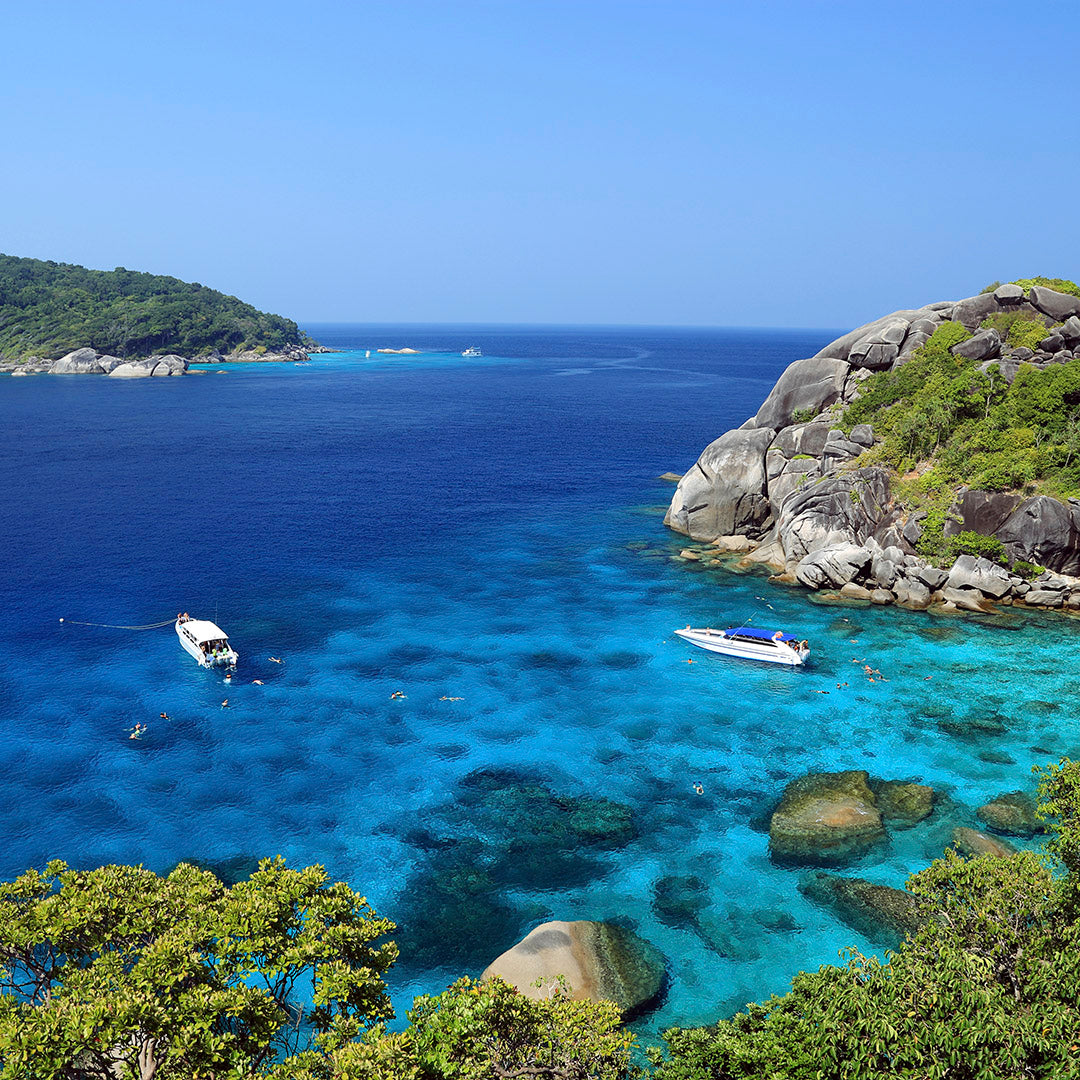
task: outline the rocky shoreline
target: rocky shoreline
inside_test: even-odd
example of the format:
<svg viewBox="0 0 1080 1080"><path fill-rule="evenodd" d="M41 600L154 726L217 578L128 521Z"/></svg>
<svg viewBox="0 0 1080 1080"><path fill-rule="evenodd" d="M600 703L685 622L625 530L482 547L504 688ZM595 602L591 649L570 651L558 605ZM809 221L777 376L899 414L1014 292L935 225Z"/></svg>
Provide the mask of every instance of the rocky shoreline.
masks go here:
<svg viewBox="0 0 1080 1080"><path fill-rule="evenodd" d="M895 312L849 332L809 358L789 364L754 417L712 442L680 480L664 523L702 545L684 550L682 557L745 569L764 567L779 582L835 592L849 600L951 611L989 611L1002 604L1080 612L1080 501L960 489L949 512L945 536L971 531L998 538L1011 563L1021 561L1042 569L1031 580L987 559L961 554L949 568L934 566L916 553L923 514L907 512L893 497L886 469L858 466L859 457L876 444L872 427L861 423L846 434L836 425L844 408L858 397L861 385L873 372L898 368L947 320L957 321L974 334L951 351L997 369L1010 384L1023 363L1042 368L1080 358L1080 298L1040 286L1026 290L1012 283L978 296ZM994 329L979 330L982 320L997 313L1017 313L1048 328L1037 349L1008 346Z"/></svg>
<svg viewBox="0 0 1080 1080"><path fill-rule="evenodd" d="M216 350L193 360L174 354L156 355L140 359L127 359L100 353L89 347L78 348L57 359L30 357L23 361L0 361L0 374L23 376L42 374L86 374L105 375L117 378L136 378L158 376L174 376L187 374L191 364L237 363L305 362L314 354L328 353L336 351L320 345L306 347L287 345L275 351L248 350L225 355Z"/></svg>

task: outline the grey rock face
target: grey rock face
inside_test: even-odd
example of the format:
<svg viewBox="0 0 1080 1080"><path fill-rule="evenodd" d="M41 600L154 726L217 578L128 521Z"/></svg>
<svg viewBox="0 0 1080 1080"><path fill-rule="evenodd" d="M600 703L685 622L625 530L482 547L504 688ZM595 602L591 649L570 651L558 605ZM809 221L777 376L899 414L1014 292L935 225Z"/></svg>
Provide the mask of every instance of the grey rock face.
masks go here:
<svg viewBox="0 0 1080 1080"><path fill-rule="evenodd" d="M187 371L188 361L183 357L173 354L169 354L164 356L148 359L147 364L152 360L156 360L151 373L155 376L167 376L182 375Z"/></svg>
<svg viewBox="0 0 1080 1080"><path fill-rule="evenodd" d="M997 330L989 329L977 333L971 338L954 346L950 351L954 354L978 361L999 356L1001 351L1001 340Z"/></svg>
<svg viewBox="0 0 1080 1080"><path fill-rule="evenodd" d="M778 449L785 458L792 458L798 454L806 454L816 457L820 457L829 433L829 426L824 423L809 423L789 426L778 433L770 449Z"/></svg>
<svg viewBox="0 0 1080 1080"><path fill-rule="evenodd" d="M868 424L857 424L852 429L850 436L850 441L864 448L869 448L873 446L874 439L872 427Z"/></svg>
<svg viewBox="0 0 1080 1080"><path fill-rule="evenodd" d="M1058 330L1064 341L1068 346L1072 347L1080 342L1080 317L1074 315L1069 317Z"/></svg>
<svg viewBox="0 0 1080 1080"><path fill-rule="evenodd" d="M785 503L777 525L777 535L790 562L800 562L811 552L830 545L845 543L862 545L876 530L886 516L889 496L887 474L883 469L872 468L855 470L838 476L826 477L797 492Z"/></svg>
<svg viewBox="0 0 1080 1080"><path fill-rule="evenodd" d="M1080 316L1080 298L1067 294L1060 293L1042 286L1034 286L1031 290L1031 300L1035 307L1056 321L1065 320L1073 316Z"/></svg>
<svg viewBox="0 0 1080 1080"><path fill-rule="evenodd" d="M993 294L995 299L1001 304L1006 304L1010 305L1018 303L1024 299L1026 294L1022 287L1014 284L1005 284L998 287Z"/></svg>
<svg viewBox="0 0 1080 1080"><path fill-rule="evenodd" d="M795 572L797 580L802 584L815 589L831 586L840 587L854 580L870 562L870 553L866 548L848 543L839 543L818 549L801 560Z"/></svg>
<svg viewBox="0 0 1080 1080"><path fill-rule="evenodd" d="M765 454L776 433L770 427L731 430L709 445L679 483L664 523L696 540L712 541L719 536L740 533L760 533L771 517L767 488Z"/></svg>
<svg viewBox="0 0 1080 1080"><path fill-rule="evenodd" d="M993 294L980 294L980 295L959 301L952 310L952 319L961 323L968 329L974 331L983 319L999 310L999 305Z"/></svg>
<svg viewBox="0 0 1080 1080"><path fill-rule="evenodd" d="M946 521L944 532L947 537L963 531L973 531L985 535L992 535L1001 527L1020 501L1020 496L965 489L959 495L950 510L950 519ZM953 517L960 518L959 523L952 520Z"/></svg>
<svg viewBox="0 0 1080 1080"><path fill-rule="evenodd" d="M147 366L147 361L133 361L123 363L115 367L108 373L109 377L116 378L133 378L150 377L153 372L153 366Z"/></svg>
<svg viewBox="0 0 1080 1080"><path fill-rule="evenodd" d="M918 567L915 572L915 577L924 584L931 590L936 590L942 587L948 579L948 572L941 569L927 565Z"/></svg>
<svg viewBox="0 0 1080 1080"><path fill-rule="evenodd" d="M840 399L850 367L841 360L821 358L794 361L782 374L751 423L753 427L780 429L790 424L793 412L811 410L816 413L826 406Z"/></svg>
<svg viewBox="0 0 1080 1080"><path fill-rule="evenodd" d="M1036 496L1023 501L995 533L1012 558L1020 558L1059 572L1074 575L1080 574L1080 511L1047 496Z"/></svg>
<svg viewBox="0 0 1080 1080"><path fill-rule="evenodd" d="M947 587L951 589L973 589L997 600L1008 592L1012 586L1009 574L1001 567L983 558L978 558L968 555L961 555L955 562L948 575Z"/></svg>
<svg viewBox="0 0 1080 1080"><path fill-rule="evenodd" d="M53 364L51 370L55 374L103 374L105 369L101 366L96 350L89 348L81 348L68 353Z"/></svg>

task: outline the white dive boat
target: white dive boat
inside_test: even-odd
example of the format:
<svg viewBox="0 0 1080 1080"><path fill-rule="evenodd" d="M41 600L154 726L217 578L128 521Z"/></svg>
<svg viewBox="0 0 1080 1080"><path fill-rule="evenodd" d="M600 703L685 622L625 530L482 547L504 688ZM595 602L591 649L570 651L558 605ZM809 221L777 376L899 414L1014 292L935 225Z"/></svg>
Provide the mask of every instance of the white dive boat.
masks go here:
<svg viewBox="0 0 1080 1080"><path fill-rule="evenodd" d="M218 665L234 666L238 660L238 655L229 644L227 636L215 623L205 620L193 619L185 615L178 618L175 624L175 629L182 646L201 666L208 668Z"/></svg>
<svg viewBox="0 0 1080 1080"><path fill-rule="evenodd" d="M674 631L679 636L692 644L713 652L769 662L797 666L804 664L810 656L809 643L783 631L771 631L746 626L721 630L709 628L692 628L688 627Z"/></svg>
<svg viewBox="0 0 1080 1080"><path fill-rule="evenodd" d="M476 347L468 347L460 354L464 357L480 357L483 355L481 350Z"/></svg>

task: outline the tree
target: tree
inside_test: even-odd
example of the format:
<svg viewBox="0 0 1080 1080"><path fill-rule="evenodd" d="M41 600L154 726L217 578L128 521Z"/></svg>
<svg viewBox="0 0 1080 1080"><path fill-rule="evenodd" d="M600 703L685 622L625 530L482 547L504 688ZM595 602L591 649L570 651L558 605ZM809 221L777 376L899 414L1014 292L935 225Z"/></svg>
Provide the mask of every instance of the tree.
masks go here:
<svg viewBox="0 0 1080 1080"><path fill-rule="evenodd" d="M1055 834L1050 849L1063 860L1064 877L1047 858L1027 851L1000 860L985 856L966 860L951 852L911 879L907 888L919 898L926 922L884 963L851 950L847 965L796 976L790 992L708 1028L667 1031L668 1057L655 1053L656 1080L733 1080L738 1077L767 1077L773 1080L858 1080L890 1076L927 1080L1057 1080L1080 1077L1080 921L1075 901L1080 855L1080 765L1065 761L1042 772L1043 807Z"/></svg>
<svg viewBox="0 0 1080 1080"><path fill-rule="evenodd" d="M281 859L264 860L252 878L227 889L212 873L182 864L164 878L140 867L108 866L84 872L51 862L42 875L33 870L0 887L0 1078L29 1080L75 1077L91 1080L169 1080L173 1078L235 1078L266 1074L280 1059L316 1047L331 1051L367 1025L393 1016L382 977L398 953L393 942L377 942L394 927L343 883L330 884L322 867L289 870Z"/></svg>

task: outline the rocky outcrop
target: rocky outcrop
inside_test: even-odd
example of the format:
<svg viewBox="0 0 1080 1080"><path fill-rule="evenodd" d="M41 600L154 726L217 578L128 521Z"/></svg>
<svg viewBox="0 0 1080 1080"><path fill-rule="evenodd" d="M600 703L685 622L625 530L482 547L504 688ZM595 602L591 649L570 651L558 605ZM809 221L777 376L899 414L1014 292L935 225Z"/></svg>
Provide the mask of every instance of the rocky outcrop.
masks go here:
<svg viewBox="0 0 1080 1080"><path fill-rule="evenodd" d="M611 923L583 921L554 921L538 926L512 948L502 954L485 969L481 979L500 977L528 997L537 1000L549 997L559 975L564 977L574 999L611 1000L625 1012L637 1012L659 996L664 976L664 959L656 948L632 932Z"/></svg>
<svg viewBox="0 0 1080 1080"><path fill-rule="evenodd" d="M770 855L779 862L840 863L863 853L883 839L885 834L882 818L866 772L853 770L833 773L814 773L800 777L788 784L779 805L771 817L769 832Z"/></svg>
<svg viewBox="0 0 1080 1080"><path fill-rule="evenodd" d="M767 492L765 454L775 435L770 428L749 430L740 429L728 432L707 447L691 470L680 480L665 521L669 526L698 540L713 540L722 535L738 534L759 535L771 516Z"/></svg>
<svg viewBox="0 0 1080 1080"><path fill-rule="evenodd" d="M996 603L1080 610L1080 502L961 489L947 517L945 536L970 531L999 538L1010 561L1021 560L1047 572L1029 582L987 560L963 555L948 569L935 568L916 555L926 514L907 515L893 502L886 470L861 464L863 453L874 446L874 432L864 423L845 433L835 425L841 406L857 397L862 381L874 371L899 367L946 320L959 321L974 335L952 349L1011 380L1023 362L1043 366L1080 357L1080 299L1040 287L1005 285L978 296L898 311L861 326L786 369L754 417L711 443L679 482L664 523L697 541L722 543L722 552L742 551L741 568L768 567L784 580L815 589L843 590L845 598L878 603L899 603L919 610L937 604L947 611L989 611ZM1049 330L1038 351L1006 344L995 329L978 329L986 316L1007 312L1044 323Z"/></svg>

